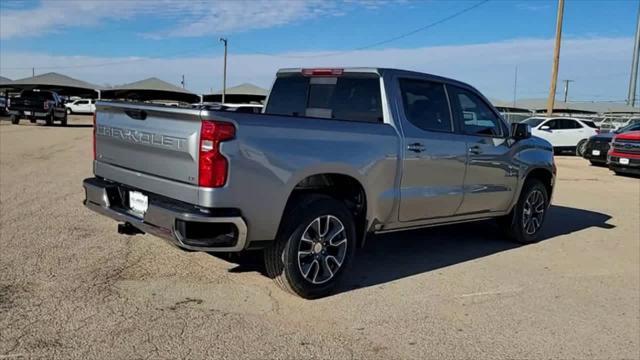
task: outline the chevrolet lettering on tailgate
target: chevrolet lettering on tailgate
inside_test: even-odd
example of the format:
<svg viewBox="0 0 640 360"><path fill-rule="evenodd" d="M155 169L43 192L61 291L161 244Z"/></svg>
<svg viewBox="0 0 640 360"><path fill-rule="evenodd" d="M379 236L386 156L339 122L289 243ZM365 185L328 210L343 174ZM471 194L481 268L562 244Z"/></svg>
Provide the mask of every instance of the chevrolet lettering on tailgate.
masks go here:
<svg viewBox="0 0 640 360"><path fill-rule="evenodd" d="M123 141L138 144L143 144L152 145L179 150L185 149L187 141L187 139L183 138L166 135L155 133L116 127L112 127L104 125L98 125L96 131L97 136L111 137Z"/></svg>

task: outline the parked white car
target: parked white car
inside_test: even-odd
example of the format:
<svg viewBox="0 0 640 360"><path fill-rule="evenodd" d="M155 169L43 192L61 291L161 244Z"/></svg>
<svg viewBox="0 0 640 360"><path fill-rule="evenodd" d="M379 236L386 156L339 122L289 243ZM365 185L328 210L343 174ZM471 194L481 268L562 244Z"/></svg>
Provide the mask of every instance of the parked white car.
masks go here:
<svg viewBox="0 0 640 360"><path fill-rule="evenodd" d="M88 113L93 114L95 111L95 99L76 99L78 100L73 100L65 104L67 114L80 113Z"/></svg>
<svg viewBox="0 0 640 360"><path fill-rule="evenodd" d="M590 137L599 133L597 126L593 121L567 117L533 117L523 121L531 126L532 135L542 138L550 142L556 151L570 150L575 151L577 156L582 156L584 152L587 141Z"/></svg>

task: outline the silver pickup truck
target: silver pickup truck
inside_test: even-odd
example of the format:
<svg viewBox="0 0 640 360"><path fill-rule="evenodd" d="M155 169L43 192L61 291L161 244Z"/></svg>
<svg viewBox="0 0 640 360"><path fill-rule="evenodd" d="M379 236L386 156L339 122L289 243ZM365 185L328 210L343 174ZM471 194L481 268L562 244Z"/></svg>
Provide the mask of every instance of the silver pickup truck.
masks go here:
<svg viewBox="0 0 640 360"><path fill-rule="evenodd" d="M523 243L537 241L551 199L556 171L551 144L541 139L532 137L527 124L508 126L487 100L474 88L459 81L416 72L376 68L353 68L345 69L280 69L262 114L254 114L161 106L127 102L98 102L94 128L94 177L84 180L87 207L119 222L118 231L125 234L151 233L185 249L212 252L235 252L263 249L266 273L285 289L308 299L328 295L345 272L356 251L370 234L495 218L510 238Z"/></svg>

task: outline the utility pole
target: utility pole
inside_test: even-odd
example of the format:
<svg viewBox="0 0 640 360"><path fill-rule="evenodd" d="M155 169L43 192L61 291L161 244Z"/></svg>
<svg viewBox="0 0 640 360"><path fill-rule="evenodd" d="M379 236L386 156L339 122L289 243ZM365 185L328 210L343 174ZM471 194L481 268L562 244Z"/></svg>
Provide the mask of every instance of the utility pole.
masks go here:
<svg viewBox="0 0 640 360"><path fill-rule="evenodd" d="M35 77L35 69L36 68L32 67L32 77Z"/></svg>
<svg viewBox="0 0 640 360"><path fill-rule="evenodd" d="M552 114L555 103L555 96L557 81L559 62L560 54L561 38L563 17L564 5L564 0L558 0L557 18L556 29L556 33L553 62L552 71L551 83L550 90L547 103L547 116L551 116Z"/></svg>
<svg viewBox="0 0 640 360"><path fill-rule="evenodd" d="M568 98L568 94L569 84L570 82L574 82L574 80L562 80L564 83L564 102L566 103Z"/></svg>
<svg viewBox="0 0 640 360"><path fill-rule="evenodd" d="M516 105L517 89L517 88L518 66L516 64L515 69L514 83L513 94L513 106L515 109Z"/></svg>
<svg viewBox="0 0 640 360"><path fill-rule="evenodd" d="M640 48L640 5L638 11L637 24L634 45L631 73L628 94L627 104L635 108L636 96L637 81L638 65L638 60Z"/></svg>
<svg viewBox="0 0 640 360"><path fill-rule="evenodd" d="M225 103L226 90L227 60L227 38L221 38L218 40L224 43L224 55L223 76L223 80L222 99L222 103Z"/></svg>
<svg viewBox="0 0 640 360"><path fill-rule="evenodd" d="M185 87L185 78L183 73L181 83L183 90Z"/></svg>

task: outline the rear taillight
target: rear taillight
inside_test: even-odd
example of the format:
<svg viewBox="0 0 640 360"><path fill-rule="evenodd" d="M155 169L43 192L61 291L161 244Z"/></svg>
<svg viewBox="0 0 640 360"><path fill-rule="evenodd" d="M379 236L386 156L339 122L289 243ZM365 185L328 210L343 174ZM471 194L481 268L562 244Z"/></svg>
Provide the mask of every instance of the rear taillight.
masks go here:
<svg viewBox="0 0 640 360"><path fill-rule="evenodd" d="M595 129L596 134L600 134L601 133L600 129Z"/></svg>
<svg viewBox="0 0 640 360"><path fill-rule="evenodd" d="M96 160L96 113L94 113L93 116L93 159Z"/></svg>
<svg viewBox="0 0 640 360"><path fill-rule="evenodd" d="M235 126L231 123L207 120L203 120L201 124L199 155L199 186L206 187L221 187L225 185L228 174L228 161L220 152L219 146L221 142L233 139L235 136Z"/></svg>
<svg viewBox="0 0 640 360"><path fill-rule="evenodd" d="M338 76L343 75L344 70L343 69L330 68L326 69L303 69L301 73L305 76Z"/></svg>
<svg viewBox="0 0 640 360"><path fill-rule="evenodd" d="M46 101L44 103L44 108L45 110L49 109L49 103L50 102Z"/></svg>

